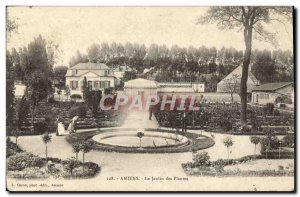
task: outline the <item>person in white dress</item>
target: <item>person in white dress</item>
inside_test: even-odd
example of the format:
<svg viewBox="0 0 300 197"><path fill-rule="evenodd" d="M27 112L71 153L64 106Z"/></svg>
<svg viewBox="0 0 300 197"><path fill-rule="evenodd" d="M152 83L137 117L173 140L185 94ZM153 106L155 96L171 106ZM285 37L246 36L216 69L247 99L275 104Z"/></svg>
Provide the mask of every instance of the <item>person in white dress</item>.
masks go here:
<svg viewBox="0 0 300 197"><path fill-rule="evenodd" d="M73 133L75 133L76 132L75 127L76 121L77 121L79 117L78 116L74 116L76 117L73 117L71 122L68 127L68 129L67 129L70 134Z"/></svg>

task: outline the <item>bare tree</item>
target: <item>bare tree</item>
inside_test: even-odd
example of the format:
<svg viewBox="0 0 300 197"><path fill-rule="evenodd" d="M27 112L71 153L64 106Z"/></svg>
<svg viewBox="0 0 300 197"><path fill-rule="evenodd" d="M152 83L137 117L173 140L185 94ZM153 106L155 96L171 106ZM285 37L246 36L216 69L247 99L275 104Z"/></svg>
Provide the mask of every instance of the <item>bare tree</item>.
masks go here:
<svg viewBox="0 0 300 197"><path fill-rule="evenodd" d="M216 6L209 9L205 16L199 18L199 23L216 23L220 29L234 29L243 30L243 33L245 45L245 51L244 55L240 90L241 94L241 121L244 126L247 122L246 114L247 104L247 89L248 69L249 67L252 48L253 30L255 34L254 38L272 43L273 45L277 45L275 34L268 31L264 28L264 25L272 21L276 21L284 25L284 20L291 20L293 11L291 7L267 7L245 6L234 6L222 7Z"/></svg>
<svg viewBox="0 0 300 197"><path fill-rule="evenodd" d="M230 93L231 97L232 104L234 102L233 95L234 93L238 93L239 91L239 87L240 83L239 81L240 79L238 75L232 75L232 77L224 80L224 86L227 92L228 91Z"/></svg>

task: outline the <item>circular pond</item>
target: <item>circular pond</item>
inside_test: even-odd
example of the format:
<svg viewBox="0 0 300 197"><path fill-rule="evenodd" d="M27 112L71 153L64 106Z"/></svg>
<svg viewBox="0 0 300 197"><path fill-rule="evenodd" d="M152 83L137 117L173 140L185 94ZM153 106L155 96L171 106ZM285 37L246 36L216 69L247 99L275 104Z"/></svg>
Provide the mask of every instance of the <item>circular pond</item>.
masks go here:
<svg viewBox="0 0 300 197"><path fill-rule="evenodd" d="M162 132L147 131L143 131L143 135L140 139L137 134L139 132L135 131L109 131L104 133L103 133L93 136L93 140L98 143L104 145L123 147L140 148L157 148L164 147L181 146L188 145L190 140L186 137L178 134Z"/></svg>

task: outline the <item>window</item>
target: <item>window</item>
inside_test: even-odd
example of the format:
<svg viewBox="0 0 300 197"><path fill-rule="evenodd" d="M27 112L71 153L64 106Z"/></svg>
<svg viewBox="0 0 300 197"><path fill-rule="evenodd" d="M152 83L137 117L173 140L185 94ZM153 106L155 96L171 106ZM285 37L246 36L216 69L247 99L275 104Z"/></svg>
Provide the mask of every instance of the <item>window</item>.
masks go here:
<svg viewBox="0 0 300 197"><path fill-rule="evenodd" d="M109 88L110 86L110 81L104 81L104 88Z"/></svg>
<svg viewBox="0 0 300 197"><path fill-rule="evenodd" d="M100 89L100 85L99 81L94 81L94 88L95 90L99 90Z"/></svg>
<svg viewBox="0 0 300 197"><path fill-rule="evenodd" d="M108 76L109 72L109 70L105 70L104 75L104 76Z"/></svg>
<svg viewBox="0 0 300 197"><path fill-rule="evenodd" d="M100 81L100 88L107 89L105 88L110 88L110 81Z"/></svg>
<svg viewBox="0 0 300 197"><path fill-rule="evenodd" d="M72 90L76 90L78 87L78 81L70 81L70 86Z"/></svg>
<svg viewBox="0 0 300 197"><path fill-rule="evenodd" d="M259 100L260 99L268 100L269 98L269 94L262 94L264 93L258 95Z"/></svg>

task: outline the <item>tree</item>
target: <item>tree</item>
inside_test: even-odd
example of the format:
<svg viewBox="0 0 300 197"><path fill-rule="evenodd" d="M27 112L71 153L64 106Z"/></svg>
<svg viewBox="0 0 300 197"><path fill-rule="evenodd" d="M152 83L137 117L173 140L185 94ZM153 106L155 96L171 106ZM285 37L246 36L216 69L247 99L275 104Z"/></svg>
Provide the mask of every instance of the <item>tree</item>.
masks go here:
<svg viewBox="0 0 300 197"><path fill-rule="evenodd" d="M47 145L50 141L51 143L52 136L48 134L50 133L46 132L42 137L42 139L45 144L45 148L46 160L48 157L48 152Z"/></svg>
<svg viewBox="0 0 300 197"><path fill-rule="evenodd" d="M225 147L227 147L228 156L227 159L229 159L229 154L230 153L229 149L232 145L233 146L234 143L231 137L226 137L223 141Z"/></svg>
<svg viewBox="0 0 300 197"><path fill-rule="evenodd" d="M209 157L208 152L204 151L206 152L203 152L196 154L193 158L195 166L196 167L200 169L201 176L202 176L202 172L205 168L209 166L210 162L210 155Z"/></svg>
<svg viewBox="0 0 300 197"><path fill-rule="evenodd" d="M140 138L140 148L142 148L141 144L141 140L144 135L144 133L142 132L138 132L137 135L138 138Z"/></svg>
<svg viewBox="0 0 300 197"><path fill-rule="evenodd" d="M65 96L67 97L67 101L68 101L70 94L70 90L69 85L66 85L65 90Z"/></svg>
<svg viewBox="0 0 300 197"><path fill-rule="evenodd" d="M271 52L266 50L262 51L264 52L259 52L257 53L253 64L251 69L253 73L261 83L271 83L277 81L278 81L277 76L276 77L277 73L276 68L275 61L271 56Z"/></svg>
<svg viewBox="0 0 300 197"><path fill-rule="evenodd" d="M95 63L99 62L100 46L101 45L96 44L92 44L87 50L87 54L89 62L91 62Z"/></svg>
<svg viewBox="0 0 300 197"><path fill-rule="evenodd" d="M47 50L46 41L40 35L28 45L27 49L25 48L22 53L23 53L20 59L21 64L24 69L24 82L26 86L25 94L29 102L30 100L32 118L31 125L33 130L35 110L38 105L40 101L45 100L49 95L53 93L52 83L53 75L53 70L52 66L53 61L47 57Z"/></svg>
<svg viewBox="0 0 300 197"><path fill-rule="evenodd" d="M256 154L256 148L257 144L259 144L261 139L259 137L255 136L250 136L250 140L253 145L254 143L255 149L254 150L254 154Z"/></svg>
<svg viewBox="0 0 300 197"><path fill-rule="evenodd" d="M100 90L89 90L87 93L85 101L88 107L90 108L94 115L96 114L99 108L99 104L102 97L102 91Z"/></svg>
<svg viewBox="0 0 300 197"><path fill-rule="evenodd" d="M69 67L63 66L56 66L54 69L54 74L53 72L54 78L57 82L58 82L60 86L65 85L65 76L67 72L68 68Z"/></svg>
<svg viewBox="0 0 300 197"><path fill-rule="evenodd" d="M28 77L27 82L27 87L25 93L27 98L30 102L31 110L31 125L32 129L34 128L35 114L35 110L38 106L39 102L47 98L48 96L51 92L52 87L51 82L51 80L46 77L44 72L40 71L36 71L31 74L31 78Z"/></svg>
<svg viewBox="0 0 300 197"><path fill-rule="evenodd" d="M76 155L76 160L78 160L78 153L80 152L81 148L80 144L79 143L76 143L72 144L72 146L73 151Z"/></svg>
<svg viewBox="0 0 300 197"><path fill-rule="evenodd" d="M73 157L71 158L67 159L69 160L64 160L63 163L65 169L70 172L70 175L73 176L73 169L74 169L80 165L79 161L76 159L76 161Z"/></svg>
<svg viewBox="0 0 300 197"><path fill-rule="evenodd" d="M13 124L14 106L14 99L15 93L14 78L13 65L11 59L11 57L9 51L7 51L6 54L6 123L9 130L12 130Z"/></svg>
<svg viewBox="0 0 300 197"><path fill-rule="evenodd" d="M83 55L80 53L81 52L77 50L75 56L72 56L69 62L69 66L72 67L78 64L79 63L87 63L89 61L87 55Z"/></svg>
<svg viewBox="0 0 300 197"><path fill-rule="evenodd" d="M15 144L17 145L18 144L19 130L15 129L16 130L13 130L12 134L15 138Z"/></svg>
<svg viewBox="0 0 300 197"><path fill-rule="evenodd" d="M88 96L89 89L87 79L85 76L82 83L82 89L83 97L84 101L86 101Z"/></svg>
<svg viewBox="0 0 300 197"><path fill-rule="evenodd" d="M245 127L247 123L247 118L246 114L247 108L247 85L248 73L252 49L253 30L256 34L256 38L260 40L264 40L269 42L275 45L277 44L274 34L270 33L264 28L264 24L269 23L272 21L278 21L282 23L281 18L283 17L288 20L292 19L292 7L270 7L242 6L217 6L215 7L210 7L206 15L200 18L199 21L201 23L217 23L217 26L221 29L243 29L243 34L245 45L245 50L243 62L240 93L241 99L241 122Z"/></svg>
<svg viewBox="0 0 300 197"><path fill-rule="evenodd" d="M224 85L227 91L229 91L230 95L231 95L231 99L232 103L234 102L233 95L234 93L238 93L239 89L239 83L240 85L239 79L240 79L238 75L232 75L232 77L228 79L224 79Z"/></svg>
<svg viewBox="0 0 300 197"><path fill-rule="evenodd" d="M82 156L83 160L83 172L84 170L85 154L86 154L91 151L94 144L94 141L90 139L91 140L85 141L80 145L80 150L82 151L83 157Z"/></svg>
<svg viewBox="0 0 300 197"><path fill-rule="evenodd" d="M19 130L21 130L23 122L26 121L27 116L29 112L30 108L29 102L26 100L26 96L24 95L21 100L17 111L17 118L18 116L17 122L17 126Z"/></svg>

